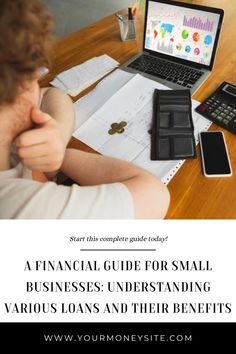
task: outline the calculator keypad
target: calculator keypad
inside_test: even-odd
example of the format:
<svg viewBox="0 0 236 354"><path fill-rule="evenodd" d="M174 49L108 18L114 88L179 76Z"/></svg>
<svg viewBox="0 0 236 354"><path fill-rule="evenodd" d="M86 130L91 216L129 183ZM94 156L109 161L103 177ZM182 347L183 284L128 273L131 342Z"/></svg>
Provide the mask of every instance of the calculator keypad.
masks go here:
<svg viewBox="0 0 236 354"><path fill-rule="evenodd" d="M220 95L214 94L204 101L197 109L197 111L217 124L218 124L235 133L236 133L236 104L228 103L222 99Z"/></svg>

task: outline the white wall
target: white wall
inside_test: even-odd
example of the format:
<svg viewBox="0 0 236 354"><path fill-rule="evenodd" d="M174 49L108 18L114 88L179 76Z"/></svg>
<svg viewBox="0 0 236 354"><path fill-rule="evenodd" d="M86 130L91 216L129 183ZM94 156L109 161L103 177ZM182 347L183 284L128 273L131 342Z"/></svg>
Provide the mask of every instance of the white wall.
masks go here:
<svg viewBox="0 0 236 354"><path fill-rule="evenodd" d="M43 0L49 7L54 16L56 25L55 34L57 37L61 37L75 31L88 25L123 8L127 7L135 3L135 0Z"/></svg>

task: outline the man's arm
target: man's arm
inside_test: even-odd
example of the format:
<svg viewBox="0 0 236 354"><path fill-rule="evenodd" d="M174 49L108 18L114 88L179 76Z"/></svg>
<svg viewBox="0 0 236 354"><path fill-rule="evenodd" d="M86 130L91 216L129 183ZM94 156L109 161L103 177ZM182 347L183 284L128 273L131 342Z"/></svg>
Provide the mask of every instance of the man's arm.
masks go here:
<svg viewBox="0 0 236 354"><path fill-rule="evenodd" d="M66 147L72 135L73 130L74 126L75 114L72 101L70 97L63 91L56 88L42 88L40 94L41 92L41 104L40 109L44 112L48 114L57 121L59 129L61 133L62 139L65 146Z"/></svg>
<svg viewBox="0 0 236 354"><path fill-rule="evenodd" d="M166 214L169 204L169 194L168 190L160 180L146 171L130 163L120 160L72 149L66 149L65 158L61 168L62 172L77 182L82 186L88 186L121 182L129 189L133 198L136 218L163 218Z"/></svg>
<svg viewBox="0 0 236 354"><path fill-rule="evenodd" d="M26 165L29 169L44 172L53 172L47 175L49 179L54 176L54 171L60 168L64 157L65 150L72 133L74 124L74 110L72 102L68 95L62 91L54 88L47 88L41 90L41 105L40 109L33 108L31 112L31 119L34 124L34 128L24 132L17 137L16 142L18 149L18 153L24 165Z"/></svg>

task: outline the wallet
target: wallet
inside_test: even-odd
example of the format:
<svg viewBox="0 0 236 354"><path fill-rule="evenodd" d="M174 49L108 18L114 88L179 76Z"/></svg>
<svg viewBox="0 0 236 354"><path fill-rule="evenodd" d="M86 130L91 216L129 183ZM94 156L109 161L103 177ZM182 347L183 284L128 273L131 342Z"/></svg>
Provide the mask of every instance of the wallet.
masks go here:
<svg viewBox="0 0 236 354"><path fill-rule="evenodd" d="M190 90L156 90L154 91L153 110L153 116L151 134L151 160L166 160L189 159L196 158L196 147L194 135L194 127L192 117L192 108Z"/></svg>

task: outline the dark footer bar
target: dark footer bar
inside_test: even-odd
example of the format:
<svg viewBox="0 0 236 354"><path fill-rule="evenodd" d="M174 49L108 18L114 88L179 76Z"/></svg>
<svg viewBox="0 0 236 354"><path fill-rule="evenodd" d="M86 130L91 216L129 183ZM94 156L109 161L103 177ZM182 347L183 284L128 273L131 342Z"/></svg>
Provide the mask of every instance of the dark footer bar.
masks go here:
<svg viewBox="0 0 236 354"><path fill-rule="evenodd" d="M225 350L236 346L236 323L0 323L0 341L2 346L6 344L9 346L14 345L19 348L24 347L26 348L33 345L35 348L42 345L49 348L53 346L61 347L62 346L73 346L74 348L89 347L92 345L110 347L114 345L118 348L119 346L144 347L150 348L151 346L155 348L171 346L181 348L196 348L200 346L203 349L207 347L213 348L223 346Z"/></svg>

